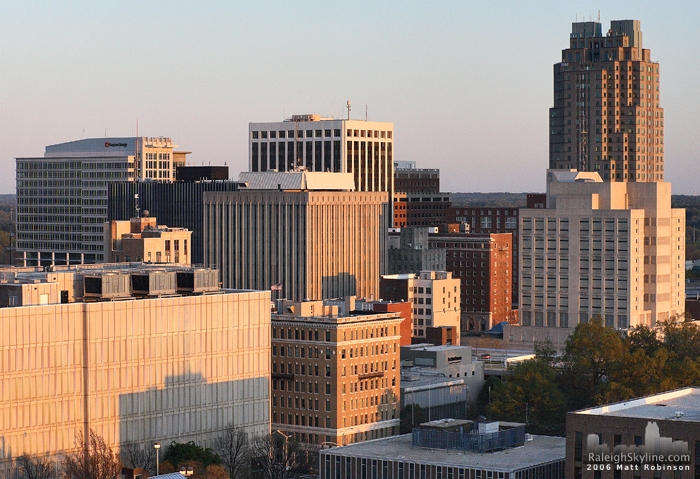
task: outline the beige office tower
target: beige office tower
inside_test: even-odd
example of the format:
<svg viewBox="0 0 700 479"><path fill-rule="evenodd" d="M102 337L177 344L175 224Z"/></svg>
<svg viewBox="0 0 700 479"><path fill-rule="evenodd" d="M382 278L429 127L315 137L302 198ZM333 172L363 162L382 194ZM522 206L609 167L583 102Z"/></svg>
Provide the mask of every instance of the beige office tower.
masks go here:
<svg viewBox="0 0 700 479"><path fill-rule="evenodd" d="M403 320L399 313L373 313L366 311L339 314L339 307L324 305L322 301L289 302L280 300L277 314L272 314L272 428L293 436L299 441L333 446L395 435L399 433L400 349L400 324ZM354 297L346 298L346 310L353 311Z"/></svg>
<svg viewBox="0 0 700 479"><path fill-rule="evenodd" d="M297 172L241 173L240 182L246 188L235 192L213 192L204 194L204 255L206 264L218 266L224 287L279 290L279 296L294 300L334 298L352 295L378 299L379 278L385 263L385 239L390 217L387 192L355 192L352 174L346 173Z"/></svg>
<svg viewBox="0 0 700 479"><path fill-rule="evenodd" d="M550 154L549 168L598 172L604 182L652 182L664 180L664 118L659 97L659 64L651 59L651 50L642 48L642 34L639 20L616 20L611 22L610 29L603 34L601 22L573 22L569 48L562 50L562 61L554 65L554 106L550 110Z"/></svg>
<svg viewBox="0 0 700 479"><path fill-rule="evenodd" d="M129 294L129 271L121 269L110 272L96 270L83 272L91 281L85 295L97 285L106 297L111 293L123 300L61 303L83 293L71 289L82 282L73 279L74 272L60 272L21 274L7 273L15 279L0 286L0 297L8 292L16 298L14 303L34 306L0 307L0 477L14 478L17 457L24 454L60 461L64 453L74 451L76 434L95 430L115 452L128 441L142 448L152 448L155 442L193 442L209 448L230 422L252 435L269 433L270 365L270 292L220 291L216 294L140 299ZM131 273L143 272L145 265ZM42 294L32 297L38 287ZM152 274L167 274L157 270Z"/></svg>
<svg viewBox="0 0 700 479"><path fill-rule="evenodd" d="M671 184L663 181L642 183L622 182L618 183L604 182L597 173L554 170L547 170L547 209L520 209L521 261L520 286L520 311L521 327L512 328L503 335L506 340L530 342L543 340L546 336L561 344L577 324L588 321L594 315L602 316L607 326L623 330L640 325L652 326L684 311L685 209L671 208Z"/></svg>

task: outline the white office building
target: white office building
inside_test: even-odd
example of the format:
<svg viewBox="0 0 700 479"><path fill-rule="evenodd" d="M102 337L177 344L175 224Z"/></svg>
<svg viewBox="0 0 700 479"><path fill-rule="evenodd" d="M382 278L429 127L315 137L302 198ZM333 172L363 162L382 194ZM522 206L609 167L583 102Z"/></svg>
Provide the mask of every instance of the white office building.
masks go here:
<svg viewBox="0 0 700 479"><path fill-rule="evenodd" d="M547 209L520 209L520 312L521 326L512 328L504 334L504 339L524 342L541 341L546 337L561 344L576 325L587 321L595 315L600 315L608 326L624 330L639 325L652 326L684 311L685 210L671 207L671 185L667 182L603 182L597 172L580 172L564 170L547 170Z"/></svg>
<svg viewBox="0 0 700 479"><path fill-rule="evenodd" d="M18 263L27 266L45 266L59 264L73 264L101 262L105 260L103 226L107 219L107 196L109 183L128 181L173 181L176 164L185 164L186 152L176 152L171 139L162 137L130 137L126 138L93 138L46 146L44 157L16 158L17 224L17 241Z"/></svg>
<svg viewBox="0 0 700 479"><path fill-rule="evenodd" d="M302 167L308 171L353 173L357 191L385 191L390 193L389 198L393 198L394 186L394 127L393 123L325 118L316 114L294 115L289 119L281 122L249 123L249 170L253 172L274 170L281 171L290 171Z"/></svg>

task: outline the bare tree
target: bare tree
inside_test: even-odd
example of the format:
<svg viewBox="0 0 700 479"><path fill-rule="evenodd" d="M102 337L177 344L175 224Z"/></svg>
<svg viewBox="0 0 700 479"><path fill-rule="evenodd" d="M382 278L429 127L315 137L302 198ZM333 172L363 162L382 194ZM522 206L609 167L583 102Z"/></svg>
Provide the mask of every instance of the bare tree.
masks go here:
<svg viewBox="0 0 700 479"><path fill-rule="evenodd" d="M105 442L103 438L97 434L91 429L89 433L89 437L85 438L81 431L76 435L75 444L77 450L73 453L67 454L64 459L64 474L66 479L115 479L121 472L122 465L120 459Z"/></svg>
<svg viewBox="0 0 700 479"><path fill-rule="evenodd" d="M231 423L227 427L222 435L216 438L214 445L215 452L218 454L231 479L236 479L248 466L250 458L250 446L247 434L244 430Z"/></svg>
<svg viewBox="0 0 700 479"><path fill-rule="evenodd" d="M138 444L134 442L129 442L122 445L121 450L121 456L123 464L127 467L134 468L140 468L146 471L150 474L155 475L156 471L156 450L152 447L142 447Z"/></svg>
<svg viewBox="0 0 700 479"><path fill-rule="evenodd" d="M302 444L290 437L280 434L265 435L255 439L252 444L251 451L253 459L265 479L297 479L303 475L311 474L317 469L318 457L318 447L312 445Z"/></svg>
<svg viewBox="0 0 700 479"><path fill-rule="evenodd" d="M46 458L38 457L33 458L26 455L24 455L17 458L17 470L19 479L54 479L56 476L56 468L55 464Z"/></svg>

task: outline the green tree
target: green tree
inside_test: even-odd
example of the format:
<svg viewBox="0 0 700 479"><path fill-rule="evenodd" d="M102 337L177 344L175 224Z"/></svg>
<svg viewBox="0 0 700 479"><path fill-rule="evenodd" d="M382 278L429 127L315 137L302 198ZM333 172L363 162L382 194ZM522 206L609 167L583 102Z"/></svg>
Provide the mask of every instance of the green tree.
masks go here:
<svg viewBox="0 0 700 479"><path fill-rule="evenodd" d="M519 364L509 371L505 378L492 393L492 397L490 405L490 415L493 419L528 423L528 431L535 433L554 434L562 434L565 422L565 399L558 387L555 372L545 361L537 360L530 360Z"/></svg>
<svg viewBox="0 0 700 479"><path fill-rule="evenodd" d="M179 470L180 467L188 461L197 463L197 465L203 469L211 465L221 465L221 459L211 448L204 448L196 444L192 441L185 443L178 443L173 441L168 448L162 460L166 461L173 466L175 470Z"/></svg>
<svg viewBox="0 0 700 479"><path fill-rule="evenodd" d="M560 384L563 390L567 391L569 398L569 409L577 409L598 404L602 398L611 370L629 349L628 345L622 338L619 332L605 326L601 317L596 315L588 322L578 324L572 335L567 339L563 358L564 368Z"/></svg>

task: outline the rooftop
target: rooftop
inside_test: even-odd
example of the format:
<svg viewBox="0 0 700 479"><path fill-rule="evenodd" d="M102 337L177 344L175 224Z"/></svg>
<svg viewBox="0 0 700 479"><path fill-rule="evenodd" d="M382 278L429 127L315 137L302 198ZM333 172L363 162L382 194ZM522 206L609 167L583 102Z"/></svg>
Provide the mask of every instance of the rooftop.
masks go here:
<svg viewBox="0 0 700 479"><path fill-rule="evenodd" d="M241 172L239 176L239 183L244 184L240 187L245 190L315 190L328 191L332 190L351 191L355 190L354 177L352 173L324 172L294 171L286 172L267 171L265 172Z"/></svg>
<svg viewBox="0 0 700 479"><path fill-rule="evenodd" d="M402 435L368 441L322 451L322 454L327 454L393 460L457 467L472 467L479 466L485 469L507 472L530 468L537 465L563 460L565 456L565 437L531 436L532 441L526 441L525 445L491 453L480 453L451 450L431 449L419 447L412 447L412 434Z"/></svg>
<svg viewBox="0 0 700 479"><path fill-rule="evenodd" d="M690 387L623 402L577 411L573 414L584 414L621 417L630 417L663 420L661 419L695 422L700 422L700 388Z"/></svg>

